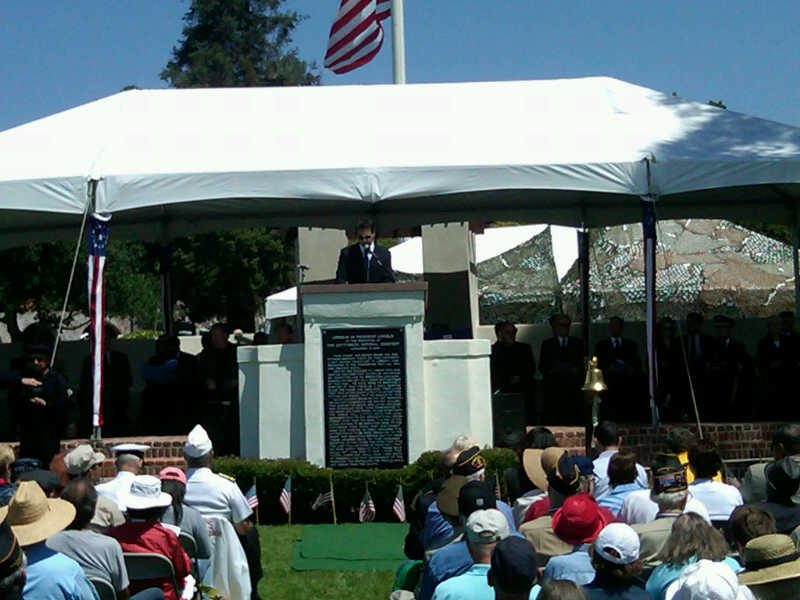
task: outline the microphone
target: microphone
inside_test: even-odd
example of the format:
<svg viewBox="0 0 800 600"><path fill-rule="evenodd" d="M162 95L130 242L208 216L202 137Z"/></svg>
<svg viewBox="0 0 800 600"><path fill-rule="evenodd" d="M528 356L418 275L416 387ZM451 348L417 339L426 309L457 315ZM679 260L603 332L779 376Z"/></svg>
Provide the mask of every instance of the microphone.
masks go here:
<svg viewBox="0 0 800 600"><path fill-rule="evenodd" d="M368 260L375 260L375 261L379 266L383 268L384 266L382 262L378 258L370 248L366 248L366 253Z"/></svg>

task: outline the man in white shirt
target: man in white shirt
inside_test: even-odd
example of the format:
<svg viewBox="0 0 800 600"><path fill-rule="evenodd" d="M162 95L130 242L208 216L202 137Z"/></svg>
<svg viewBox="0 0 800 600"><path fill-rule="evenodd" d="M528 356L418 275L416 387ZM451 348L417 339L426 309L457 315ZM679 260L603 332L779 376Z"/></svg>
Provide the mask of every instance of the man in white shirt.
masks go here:
<svg viewBox="0 0 800 600"><path fill-rule="evenodd" d="M610 492L608 473L608 466L611 459L619 450L622 440L618 433L617 425L610 421L602 421L595 430L595 442L601 451L598 457L593 461L595 478L594 497L598 500ZM648 488L648 479L647 474L643 466L638 463L636 464L637 476L635 482L643 489Z"/></svg>
<svg viewBox="0 0 800 600"><path fill-rule="evenodd" d="M234 526L246 555L250 572L252 597L257 598L257 586L262 574L258 533L251 520L253 512L239 487L233 478L215 473L210 469L214 456L212 443L203 426L196 425L188 435L184 450L187 467L186 475L187 479L184 503L200 512L203 517L221 517L230 521Z"/></svg>
<svg viewBox="0 0 800 600"><path fill-rule="evenodd" d="M126 509L120 498L120 494L129 491L134 478L138 475L144 463L143 457L145 452L150 450L150 446L132 443L126 443L115 446L111 449L115 454L115 463L118 474L110 481L94 486L98 494L109 498L116 502L123 513Z"/></svg>
<svg viewBox="0 0 800 600"><path fill-rule="evenodd" d="M712 522L727 521L735 508L743 504L743 499L738 489L731 485L711 480L715 475L723 469L722 460L713 443L707 440L702 440L689 448L689 467L694 474L695 479L689 486L690 493L705 505L708 510Z"/></svg>

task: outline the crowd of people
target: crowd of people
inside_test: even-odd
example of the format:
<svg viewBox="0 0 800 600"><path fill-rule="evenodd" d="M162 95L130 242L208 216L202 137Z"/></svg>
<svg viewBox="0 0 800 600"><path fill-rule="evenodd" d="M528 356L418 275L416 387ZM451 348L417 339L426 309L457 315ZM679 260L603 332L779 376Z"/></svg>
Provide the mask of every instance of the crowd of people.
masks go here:
<svg viewBox="0 0 800 600"><path fill-rule="evenodd" d="M199 424L189 433L184 448L186 468L166 467L157 476L142 474L148 446L121 443L113 448L117 474L104 484L99 481L105 455L84 443L64 455L64 478L32 458L16 459L10 447L0 445L0 600L32 599L98 600L98 588L110 589L118 600L143 600L191 598L198 582L210 580L223 596L259 598L256 588L262 573L260 547L252 519L253 512L236 482L209 469L215 452L207 432ZM136 560L136 554L158 554L171 565L172 576L156 575Z"/></svg>
<svg viewBox="0 0 800 600"><path fill-rule="evenodd" d="M708 440L698 439L687 429L675 426L667 431L663 446L646 469L625 445L614 422L604 421L596 429L593 458L573 454L558 446L551 431L540 426L530 429L518 451L519 463L502 474L507 494L501 494L499 482L487 477L486 463L476 442L463 434L441 455L440 474L418 493L409 507L409 531L404 544L408 560L398 571L393 600L484 600L563 599L680 600L689 599L740 600L800 597L800 504L795 502L800 488L800 424L783 424L776 430L773 441L774 461L750 465L740 481L730 475L716 446Z"/></svg>
<svg viewBox="0 0 800 600"><path fill-rule="evenodd" d="M662 422L694 421L695 417L692 398L696 399L701 420L711 422L725 421L776 420L791 416L782 401L793 382L793 376L800 362L800 333L796 332L794 312L784 312L767 320L767 332L758 343L755 356L749 354L744 343L734 337L735 320L723 315L713 317L713 335L703 332L704 316L693 311L686 316L686 332L679 336L676 321L666 316L657 323L656 348L658 383L656 398ZM527 425L582 425L589 421L588 407L581 391L586 366L584 341L570 334L571 319L565 315L554 315L550 320L552 336L542 341L537 362L531 345L516 340L517 327L507 320L495 324L496 342L492 345L491 362L492 392L504 394L522 394ZM602 415L611 421L650 422L647 382L637 344L626 336L622 317L612 317L608 324L608 337L597 342L594 352L608 388L602 399Z"/></svg>

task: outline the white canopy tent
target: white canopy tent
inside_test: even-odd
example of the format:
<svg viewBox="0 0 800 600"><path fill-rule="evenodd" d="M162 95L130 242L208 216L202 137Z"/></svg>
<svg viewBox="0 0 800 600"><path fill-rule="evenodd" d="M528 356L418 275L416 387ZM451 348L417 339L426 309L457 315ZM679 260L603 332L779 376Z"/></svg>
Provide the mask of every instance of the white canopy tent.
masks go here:
<svg viewBox="0 0 800 600"><path fill-rule="evenodd" d="M5 246L28 243L31 239L73 236L91 190L90 181L97 182L92 210L113 215L111 235L149 238L262 224L348 226L363 215L373 216L384 231L426 223L472 220L510 220L588 226L638 221L641 217L640 196L657 196L658 218L701 216L745 217L787 222L787 207L800 199L800 129L693 102L613 79L597 77L565 80L407 85L155 90L129 90L0 133L0 238Z"/></svg>

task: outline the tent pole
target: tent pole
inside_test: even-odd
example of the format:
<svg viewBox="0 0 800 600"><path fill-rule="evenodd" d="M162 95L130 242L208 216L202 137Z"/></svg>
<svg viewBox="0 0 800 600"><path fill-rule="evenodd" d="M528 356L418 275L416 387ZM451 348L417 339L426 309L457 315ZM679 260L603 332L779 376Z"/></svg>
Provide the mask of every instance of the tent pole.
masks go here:
<svg viewBox="0 0 800 600"><path fill-rule="evenodd" d="M584 343L584 357L591 357L591 344L590 333L591 319L589 297L590 292L589 279L589 231L583 222L577 232L578 249L580 269L580 287L581 321L582 321L581 332Z"/></svg>
<svg viewBox="0 0 800 600"><path fill-rule="evenodd" d="M393 84L406 84L405 56L404 33L404 23L403 0L391 0L392 37L393 61Z"/></svg>
<svg viewBox="0 0 800 600"><path fill-rule="evenodd" d="M657 242L656 227L655 197L644 197L642 201L643 217L642 221L644 245L645 284L646 306L646 332L649 399L652 425L657 425L659 421L658 411L655 402L657 383L656 350L655 343L656 303L655 289L656 285L656 246Z"/></svg>
<svg viewBox="0 0 800 600"><path fill-rule="evenodd" d="M791 213L792 219L792 248L794 284L795 298L795 315L800 314L800 258L797 251L800 249L800 222L798 219L798 212L796 203Z"/></svg>
<svg viewBox="0 0 800 600"><path fill-rule="evenodd" d="M163 329L165 334L172 334L174 331L173 306L173 299L171 286L172 260L173 256L171 243L163 241L158 245L159 257L161 292L161 304L163 319Z"/></svg>

